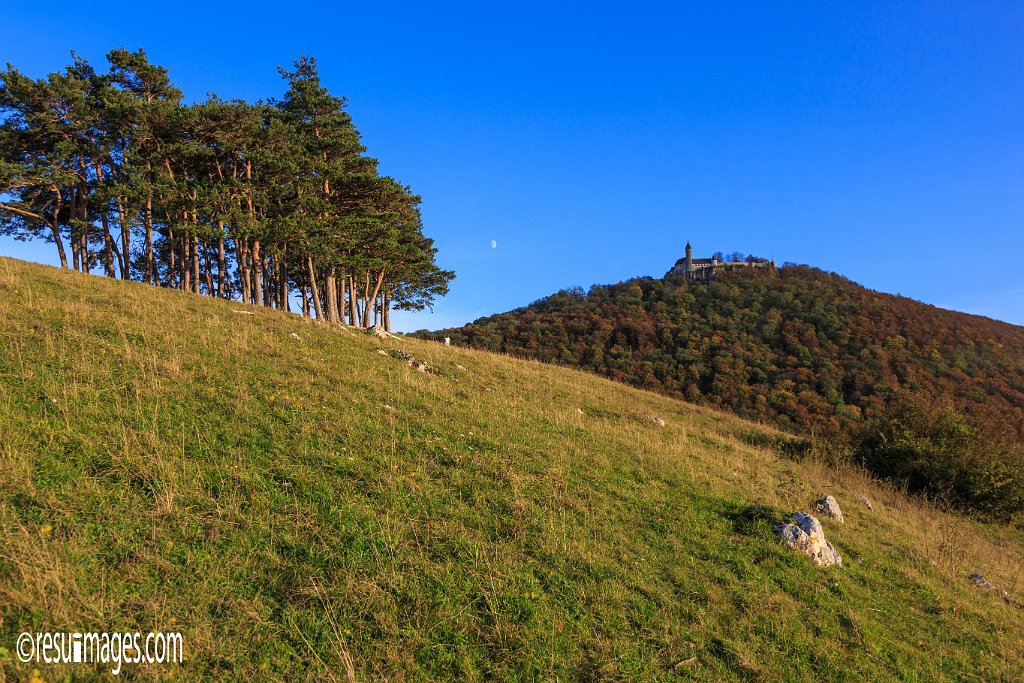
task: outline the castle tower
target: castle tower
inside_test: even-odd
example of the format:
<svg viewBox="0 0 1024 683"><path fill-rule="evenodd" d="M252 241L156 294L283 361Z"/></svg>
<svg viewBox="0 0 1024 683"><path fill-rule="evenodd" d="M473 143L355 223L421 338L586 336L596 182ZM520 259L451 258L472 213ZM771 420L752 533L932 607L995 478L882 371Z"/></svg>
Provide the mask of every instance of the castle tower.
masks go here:
<svg viewBox="0 0 1024 683"><path fill-rule="evenodd" d="M688 241L685 248L686 273L690 273L693 269L692 264L692 246Z"/></svg>

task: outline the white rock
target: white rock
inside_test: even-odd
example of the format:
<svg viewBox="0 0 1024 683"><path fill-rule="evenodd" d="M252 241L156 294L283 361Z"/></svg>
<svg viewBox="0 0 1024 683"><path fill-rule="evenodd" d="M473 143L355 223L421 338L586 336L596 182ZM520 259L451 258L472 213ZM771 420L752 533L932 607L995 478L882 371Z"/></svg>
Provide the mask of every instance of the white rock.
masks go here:
<svg viewBox="0 0 1024 683"><path fill-rule="evenodd" d="M367 331L372 335L379 338L386 338L391 336L383 327L377 326L373 326Z"/></svg>
<svg viewBox="0 0 1024 683"><path fill-rule="evenodd" d="M844 518L841 510L835 498L830 495L826 495L815 502L815 510L818 512L834 519L840 523L844 523Z"/></svg>
<svg viewBox="0 0 1024 683"><path fill-rule="evenodd" d="M292 332L293 333L289 333L289 337L296 340L301 340L300 336L296 333Z"/></svg>
<svg viewBox="0 0 1024 683"><path fill-rule="evenodd" d="M448 337L444 337L444 343L446 346L451 344L451 339Z"/></svg>
<svg viewBox="0 0 1024 683"><path fill-rule="evenodd" d="M816 518L808 514L797 512L793 514L794 523L776 526L774 530L790 548L809 556L818 567L842 566L842 558L832 545L825 538L821 524Z"/></svg>
<svg viewBox="0 0 1024 683"><path fill-rule="evenodd" d="M658 427L665 427L666 423L663 419L655 415L648 415L644 416L643 420Z"/></svg>

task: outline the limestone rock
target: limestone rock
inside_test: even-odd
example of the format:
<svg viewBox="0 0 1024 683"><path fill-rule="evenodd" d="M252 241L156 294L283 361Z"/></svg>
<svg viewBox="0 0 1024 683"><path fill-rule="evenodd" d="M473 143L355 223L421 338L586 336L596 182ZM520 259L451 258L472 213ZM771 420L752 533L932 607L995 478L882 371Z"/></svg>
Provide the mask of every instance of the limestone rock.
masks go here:
<svg viewBox="0 0 1024 683"><path fill-rule="evenodd" d="M389 355L387 351L383 349L377 349L376 352L377 353L381 355L387 356Z"/></svg>
<svg viewBox="0 0 1024 683"><path fill-rule="evenodd" d="M978 572L974 572L967 577L976 587L986 590L994 590L994 586L989 582Z"/></svg>
<svg viewBox="0 0 1024 683"><path fill-rule="evenodd" d="M665 427L666 423L663 419L658 416L654 415L647 415L643 417L644 421L658 427Z"/></svg>
<svg viewBox="0 0 1024 683"><path fill-rule="evenodd" d="M292 332L293 333L289 333L289 337L295 340L301 341L301 340L300 336L296 333Z"/></svg>
<svg viewBox="0 0 1024 683"><path fill-rule="evenodd" d="M774 530L790 548L809 556L818 567L842 566L842 558L832 545L825 538L821 524L816 518L808 514L797 512L793 514L794 522L775 526Z"/></svg>
<svg viewBox="0 0 1024 683"><path fill-rule="evenodd" d="M368 331L368 333L376 337L381 338L387 338L393 336L382 327L378 326L372 326Z"/></svg>
<svg viewBox="0 0 1024 683"><path fill-rule="evenodd" d="M867 510L872 511L873 507L871 501L866 497L862 495L857 495L856 500L864 505Z"/></svg>
<svg viewBox="0 0 1024 683"><path fill-rule="evenodd" d="M835 498L830 495L826 495L815 502L815 510L824 515L832 518L841 523L845 521L841 510Z"/></svg>

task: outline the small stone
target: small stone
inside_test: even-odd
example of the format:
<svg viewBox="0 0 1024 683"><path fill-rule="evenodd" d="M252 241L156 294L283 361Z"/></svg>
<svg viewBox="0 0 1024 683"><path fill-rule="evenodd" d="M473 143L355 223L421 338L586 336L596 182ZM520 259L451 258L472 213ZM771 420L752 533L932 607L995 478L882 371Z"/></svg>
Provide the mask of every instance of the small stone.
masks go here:
<svg viewBox="0 0 1024 683"><path fill-rule="evenodd" d="M856 500L862 504L867 510L872 511L873 507L871 501L866 497L862 495L857 495Z"/></svg>
<svg viewBox="0 0 1024 683"><path fill-rule="evenodd" d="M655 415L648 415L644 416L643 420L658 427L665 427L666 423L663 419Z"/></svg>
<svg viewBox="0 0 1024 683"><path fill-rule="evenodd" d="M467 371L467 368L463 366L460 364L456 364L456 368L461 371Z"/></svg>
<svg viewBox="0 0 1024 683"><path fill-rule="evenodd" d="M969 581L977 587L986 590L994 590L994 586L989 582L978 572L974 572L967 577Z"/></svg>
<svg viewBox="0 0 1024 683"><path fill-rule="evenodd" d="M301 340L300 336L296 333L292 332L293 333L289 333L289 337L295 340L297 340L301 341Z"/></svg>
<svg viewBox="0 0 1024 683"><path fill-rule="evenodd" d="M374 336L380 338L386 338L392 336L382 327L375 325L368 330L369 333Z"/></svg>
<svg viewBox="0 0 1024 683"><path fill-rule="evenodd" d="M842 558L832 545L825 538L821 524L816 518L808 514L797 512L793 514L794 522L775 526L774 531L792 549L808 556L820 567L837 566L842 566Z"/></svg>
<svg viewBox="0 0 1024 683"><path fill-rule="evenodd" d="M815 502L815 510L818 512L834 519L840 523L844 523L844 518L841 510L835 498L830 495L826 495Z"/></svg>
<svg viewBox="0 0 1024 683"><path fill-rule="evenodd" d="M377 348L376 353L381 355L388 356L389 354L386 350L382 349L378 349Z"/></svg>

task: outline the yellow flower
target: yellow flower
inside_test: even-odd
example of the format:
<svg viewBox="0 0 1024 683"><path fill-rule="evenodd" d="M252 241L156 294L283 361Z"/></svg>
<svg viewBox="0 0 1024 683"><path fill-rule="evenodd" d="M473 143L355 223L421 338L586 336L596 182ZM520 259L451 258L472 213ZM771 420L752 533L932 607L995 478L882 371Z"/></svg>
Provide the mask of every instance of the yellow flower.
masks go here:
<svg viewBox="0 0 1024 683"><path fill-rule="evenodd" d="M45 679L42 678L39 669L33 669L28 683L45 683Z"/></svg>
<svg viewBox="0 0 1024 683"><path fill-rule="evenodd" d="M40 532L43 537L47 537L51 533L52 529L52 525L46 524L40 527Z"/></svg>

